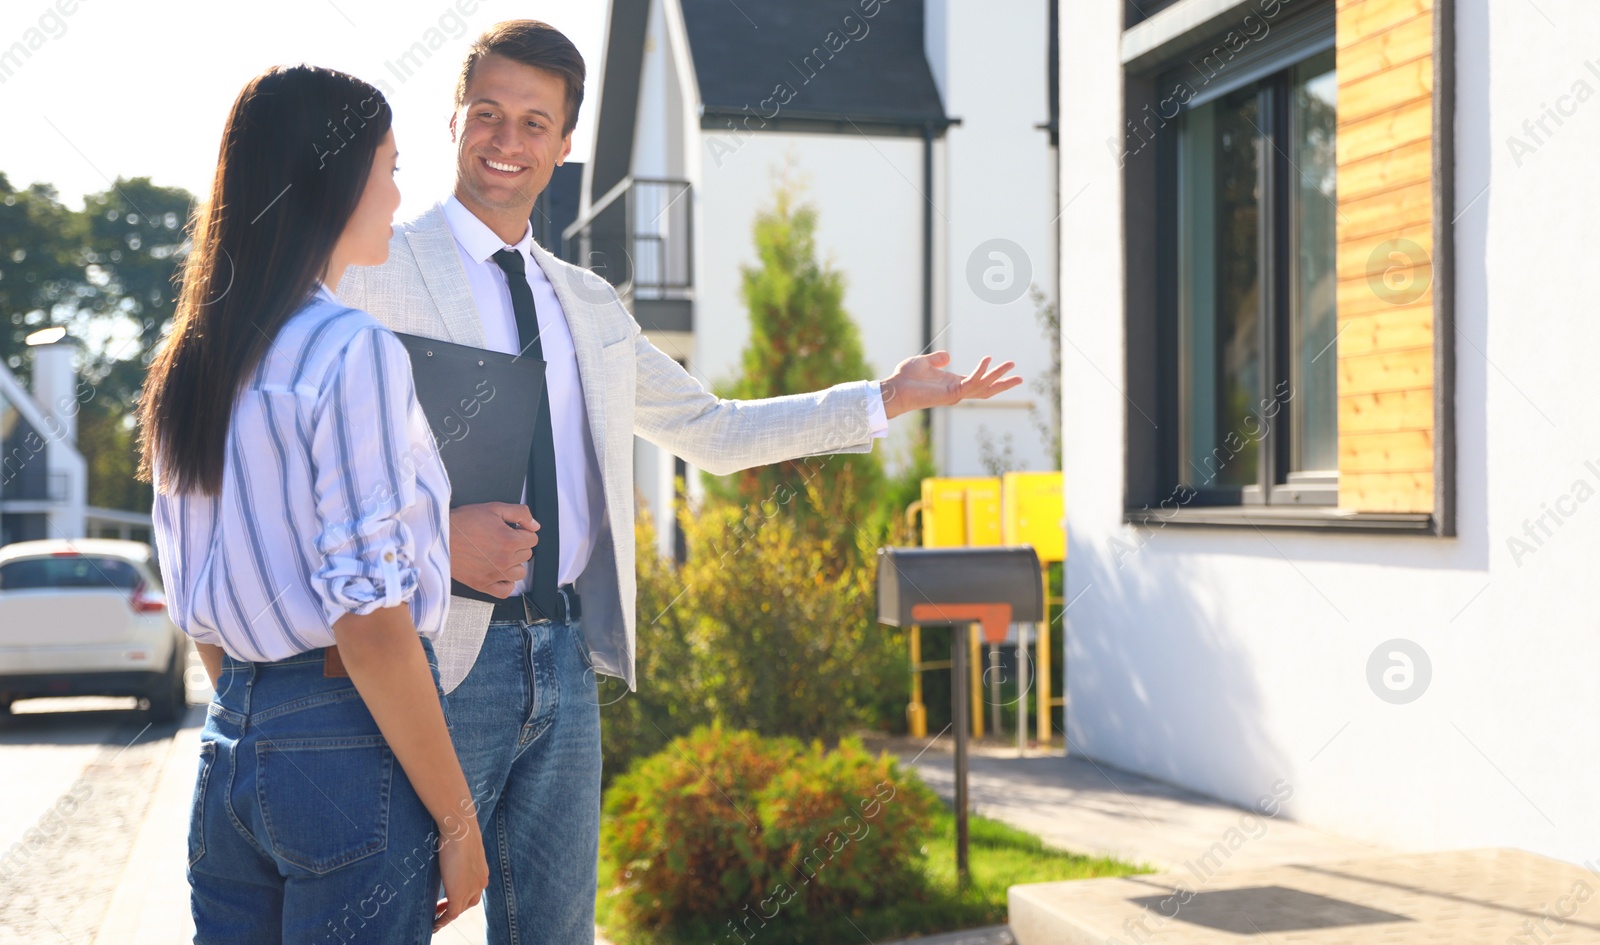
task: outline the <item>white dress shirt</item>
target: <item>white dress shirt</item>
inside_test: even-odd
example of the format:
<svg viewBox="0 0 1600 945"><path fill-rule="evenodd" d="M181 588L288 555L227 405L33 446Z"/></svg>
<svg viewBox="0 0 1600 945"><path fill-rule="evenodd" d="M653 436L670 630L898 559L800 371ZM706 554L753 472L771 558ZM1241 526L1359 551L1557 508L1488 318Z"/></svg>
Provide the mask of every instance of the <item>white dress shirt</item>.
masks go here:
<svg viewBox="0 0 1600 945"><path fill-rule="evenodd" d="M590 560L603 510L603 494L572 337L563 309L545 273L531 255L531 224L515 245L508 245L452 195L441 206L452 232L483 327L486 347L512 355L522 350L506 276L491 257L501 249L513 249L522 255L526 275L535 303L546 370L546 396L549 400L556 465L559 544L558 584L574 583ZM515 588L525 592L531 582L531 565L527 576Z"/></svg>
<svg viewBox="0 0 1600 945"><path fill-rule="evenodd" d="M589 561L604 511L599 469L589 427L573 341L565 313L545 273L531 255L531 223L515 245L508 245L452 194L441 206L453 235L480 318L487 347L507 354L520 351L519 336L506 276L491 257L501 249L514 249L523 256L526 275L535 302L546 369L546 379L556 459L560 555L558 583L574 583ZM873 381L861 382L870 386L868 405L870 435L877 439L887 434L888 422L879 385ZM527 577L515 589L524 592L531 582L531 566Z"/></svg>
<svg viewBox="0 0 1600 945"><path fill-rule="evenodd" d="M449 482L415 393L408 352L392 332L367 313L342 305L324 287L280 328L266 353L236 395L226 439L223 486L220 495L163 492L164 470L156 463L153 532L171 615L179 627L198 642L220 645L231 657L247 661L274 661L336 643L331 625L347 613L363 614L407 602L420 636L438 639L450 602L448 523Z"/></svg>

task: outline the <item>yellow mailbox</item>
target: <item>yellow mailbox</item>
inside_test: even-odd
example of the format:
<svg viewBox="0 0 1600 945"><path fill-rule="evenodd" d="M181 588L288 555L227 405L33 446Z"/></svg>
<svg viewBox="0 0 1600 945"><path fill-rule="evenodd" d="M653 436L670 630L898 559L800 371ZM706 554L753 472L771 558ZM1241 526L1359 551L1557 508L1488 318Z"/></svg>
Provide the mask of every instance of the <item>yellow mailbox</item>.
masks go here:
<svg viewBox="0 0 1600 945"><path fill-rule="evenodd" d="M1064 562L1066 556L1064 492L1063 474L1059 471L1049 472L1011 472L1003 477L1002 529L1005 545L1032 545L1043 565L1046 608L1052 603L1063 603L1049 594L1049 564ZM1037 710L1036 723L1040 743L1048 742L1051 738L1050 723L1052 708L1063 704L1063 699L1052 694L1053 626L1048 619L1038 625L1036 670Z"/></svg>
<svg viewBox="0 0 1600 945"><path fill-rule="evenodd" d="M1049 594L1048 565L1063 562L1066 556L1063 475L1058 472L1010 472L1001 477L956 477L923 479L920 503L923 547L1032 546L1045 570L1043 585L1045 605L1062 603ZM1049 742L1051 709L1064 701L1051 692L1053 628L1048 618L1039 622L1034 687L1037 691L1038 734L1040 742ZM919 738L926 735L926 710L922 701L921 672L949 668L950 661L922 661L920 626L912 624L909 633L913 691L908 713L910 732ZM973 735L982 737L984 729L981 662L976 635L971 637L967 662L970 674ZM1026 650L1028 635L1024 626L1019 643Z"/></svg>
<svg viewBox="0 0 1600 945"><path fill-rule="evenodd" d="M1001 524L1003 543L1008 546L1031 545L1042 562L1061 562L1065 557L1064 498L1062 473L1058 472L1009 472L1003 478Z"/></svg>
<svg viewBox="0 0 1600 945"><path fill-rule="evenodd" d="M969 477L965 478L927 478L922 481L921 511L924 547L998 546L1002 544L1000 516L1001 498L1001 480L997 477Z"/></svg>

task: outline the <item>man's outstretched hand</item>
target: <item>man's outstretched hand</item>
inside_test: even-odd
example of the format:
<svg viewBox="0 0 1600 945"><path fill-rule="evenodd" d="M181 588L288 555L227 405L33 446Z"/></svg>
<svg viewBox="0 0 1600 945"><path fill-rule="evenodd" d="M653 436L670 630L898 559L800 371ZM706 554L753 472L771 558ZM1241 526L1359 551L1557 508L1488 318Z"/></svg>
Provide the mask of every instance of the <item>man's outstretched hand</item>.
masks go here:
<svg viewBox="0 0 1600 945"><path fill-rule="evenodd" d="M915 356L901 361L891 376L880 383L886 414L890 418L915 410L952 405L967 399L985 399L1020 385L1024 380L1018 376L1006 376L1015 366L1014 361L1006 361L990 370L990 357L984 357L972 373L965 376L942 370L951 360L948 351L936 351L929 354Z"/></svg>

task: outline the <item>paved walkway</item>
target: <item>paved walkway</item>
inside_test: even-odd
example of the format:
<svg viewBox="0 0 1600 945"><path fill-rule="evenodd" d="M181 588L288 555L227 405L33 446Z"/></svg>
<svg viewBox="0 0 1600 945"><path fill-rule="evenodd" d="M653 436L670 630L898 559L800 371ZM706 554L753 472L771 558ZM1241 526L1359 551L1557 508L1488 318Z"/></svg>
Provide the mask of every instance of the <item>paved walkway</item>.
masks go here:
<svg viewBox="0 0 1600 945"><path fill-rule="evenodd" d="M1108 854L1160 870L1157 874L1012 887L1009 929L1017 945L1176 945L1326 943L1337 945L1546 945L1600 942L1600 873L1512 849L1408 853L1351 840L1278 817L1263 818L1191 792L1079 758L1042 755L1018 758L1015 748L982 746L970 758L969 789L974 810L1038 834L1053 844L1079 852ZM926 745L901 739L874 742L907 760L944 797L953 793L952 757L947 744Z"/></svg>
<svg viewBox="0 0 1600 945"><path fill-rule="evenodd" d="M1159 870L1177 870L1192 862L1202 869L1229 871L1280 863L1342 860L1389 852L1384 848L1349 839L1279 817L1265 818L1183 789L1074 756L1037 753L1018 759L1015 748L985 746L969 753L968 789L972 810L1036 834L1052 845L1087 854L1106 855ZM928 785L947 799L953 795L953 748L948 738L929 743L907 739L884 739L869 743L912 762Z"/></svg>

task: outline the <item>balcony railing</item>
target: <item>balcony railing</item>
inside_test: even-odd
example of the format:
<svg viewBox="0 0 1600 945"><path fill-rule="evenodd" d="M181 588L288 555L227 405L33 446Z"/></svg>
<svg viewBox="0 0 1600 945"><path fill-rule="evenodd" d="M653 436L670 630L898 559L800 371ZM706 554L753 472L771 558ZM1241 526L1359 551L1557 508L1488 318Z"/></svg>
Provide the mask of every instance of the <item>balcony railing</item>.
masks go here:
<svg viewBox="0 0 1600 945"><path fill-rule="evenodd" d="M610 282L627 299L661 299L679 296L692 287L692 205L689 182L683 180L630 178L625 178L593 205L588 214L565 229L563 243L569 262L589 268Z"/></svg>

